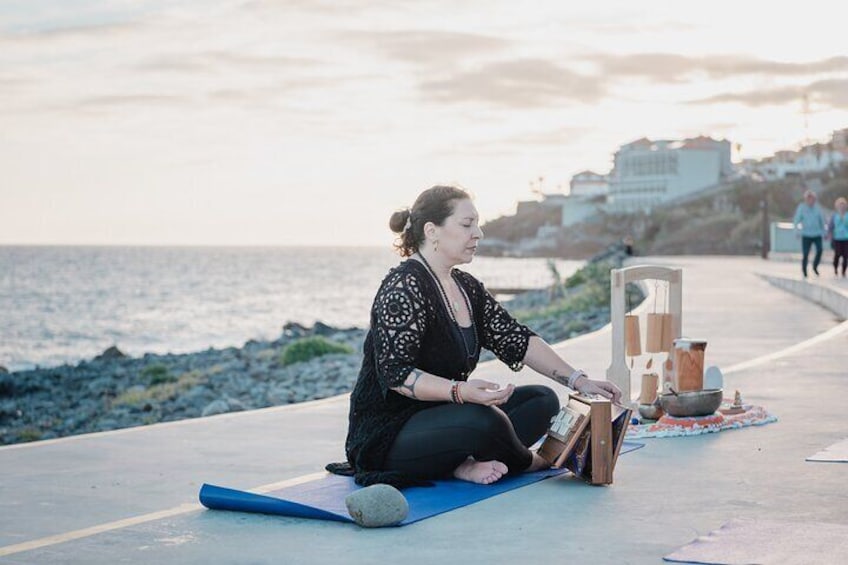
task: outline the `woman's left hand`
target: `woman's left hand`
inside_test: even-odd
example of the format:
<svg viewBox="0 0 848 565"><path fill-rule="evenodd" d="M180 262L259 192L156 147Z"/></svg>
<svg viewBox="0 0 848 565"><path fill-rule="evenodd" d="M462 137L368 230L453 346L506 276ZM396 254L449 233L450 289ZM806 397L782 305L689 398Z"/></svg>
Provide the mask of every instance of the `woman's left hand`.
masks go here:
<svg viewBox="0 0 848 565"><path fill-rule="evenodd" d="M465 402L493 406L502 405L508 401L514 390L514 385L510 384L501 389L498 384L480 379L469 379L461 389L461 394Z"/></svg>
<svg viewBox="0 0 848 565"><path fill-rule="evenodd" d="M616 404L620 403L621 395L621 391L615 384L605 381L592 380L585 376L580 376L574 384L576 390L581 393L589 395L599 395L610 400Z"/></svg>

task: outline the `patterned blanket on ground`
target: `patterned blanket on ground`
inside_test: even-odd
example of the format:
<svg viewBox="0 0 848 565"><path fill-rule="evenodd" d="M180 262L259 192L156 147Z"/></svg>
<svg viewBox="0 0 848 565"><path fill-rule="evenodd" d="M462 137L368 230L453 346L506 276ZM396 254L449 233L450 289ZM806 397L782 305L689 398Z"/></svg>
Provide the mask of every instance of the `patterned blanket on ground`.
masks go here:
<svg viewBox="0 0 848 565"><path fill-rule="evenodd" d="M777 421L776 417L767 412L762 406L744 405L742 413L734 414L724 414L717 412L708 416L679 418L665 415L655 422L648 422L641 424L633 424L627 429L626 438L631 439L669 437L698 435L755 425L762 425Z"/></svg>

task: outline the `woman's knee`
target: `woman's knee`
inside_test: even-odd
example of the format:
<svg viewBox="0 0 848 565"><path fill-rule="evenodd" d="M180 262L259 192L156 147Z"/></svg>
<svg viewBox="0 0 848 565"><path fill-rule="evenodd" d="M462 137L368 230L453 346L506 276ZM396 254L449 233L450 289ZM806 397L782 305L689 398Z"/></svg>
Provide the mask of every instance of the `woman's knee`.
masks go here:
<svg viewBox="0 0 848 565"><path fill-rule="evenodd" d="M545 412L551 415L551 418L560 411L560 403L559 398L555 391L549 387L542 385L537 385L544 390L542 395L543 399L542 404Z"/></svg>
<svg viewBox="0 0 848 565"><path fill-rule="evenodd" d="M509 420L501 410L495 407L476 404L463 405L462 416L461 421L457 422L460 427L471 429L484 433L493 433L497 434L511 426Z"/></svg>
<svg viewBox="0 0 848 565"><path fill-rule="evenodd" d="M523 402L533 402L534 409L542 413L552 417L559 411L560 407L559 397L553 389L544 385L527 385L518 387L524 397Z"/></svg>

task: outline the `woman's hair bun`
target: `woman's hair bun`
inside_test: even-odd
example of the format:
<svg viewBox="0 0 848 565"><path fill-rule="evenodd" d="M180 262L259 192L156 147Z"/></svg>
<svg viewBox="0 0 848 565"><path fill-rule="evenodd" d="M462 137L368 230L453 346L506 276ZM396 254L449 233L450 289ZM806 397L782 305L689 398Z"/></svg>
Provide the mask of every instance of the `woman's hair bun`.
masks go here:
<svg viewBox="0 0 848 565"><path fill-rule="evenodd" d="M402 233L406 226L408 220L410 216L410 209L405 209L394 212L391 217L389 222L389 226L392 232L397 233Z"/></svg>

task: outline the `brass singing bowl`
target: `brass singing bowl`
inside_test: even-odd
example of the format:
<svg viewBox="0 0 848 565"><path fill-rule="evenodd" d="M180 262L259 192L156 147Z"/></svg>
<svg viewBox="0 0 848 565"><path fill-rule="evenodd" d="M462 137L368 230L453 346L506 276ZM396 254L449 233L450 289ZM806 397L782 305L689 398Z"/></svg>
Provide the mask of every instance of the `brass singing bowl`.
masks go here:
<svg viewBox="0 0 848 565"><path fill-rule="evenodd" d="M709 389L705 390L680 392L674 393L666 393L659 396L663 410L668 414L675 417L690 417L711 415L718 409L721 404L723 397L723 389Z"/></svg>

